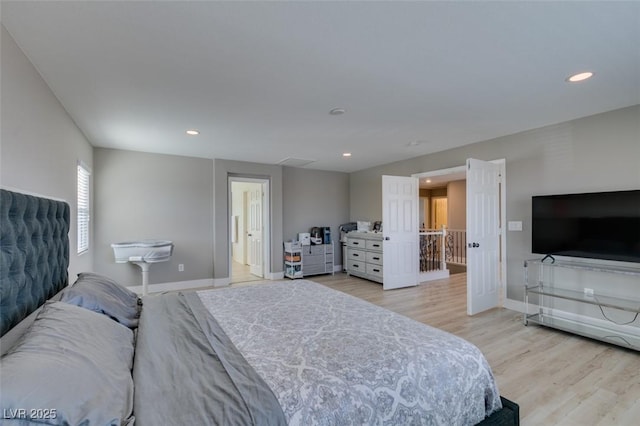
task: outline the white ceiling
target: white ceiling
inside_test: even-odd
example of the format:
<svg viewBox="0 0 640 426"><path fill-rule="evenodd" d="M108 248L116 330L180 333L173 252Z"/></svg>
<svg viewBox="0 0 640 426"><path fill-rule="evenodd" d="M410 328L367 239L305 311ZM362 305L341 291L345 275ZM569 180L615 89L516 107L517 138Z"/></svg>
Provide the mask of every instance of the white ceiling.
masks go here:
<svg viewBox="0 0 640 426"><path fill-rule="evenodd" d="M231 159L276 164L287 157L312 161L307 168L349 172L640 103L640 2L136 2L2 1L1 21L27 55L93 146L201 157ZM595 77L581 84L565 83L566 76L582 70L595 71ZM335 106L348 111L339 117L327 114ZM198 128L202 134L193 138L184 134L188 128ZM342 152L352 152L351 158L342 158Z"/></svg>

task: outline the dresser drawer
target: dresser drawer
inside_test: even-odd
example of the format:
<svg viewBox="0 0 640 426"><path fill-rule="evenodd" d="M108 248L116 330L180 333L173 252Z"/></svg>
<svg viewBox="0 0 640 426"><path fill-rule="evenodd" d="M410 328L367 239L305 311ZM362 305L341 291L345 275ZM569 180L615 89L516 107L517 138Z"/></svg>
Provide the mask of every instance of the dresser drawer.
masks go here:
<svg viewBox="0 0 640 426"><path fill-rule="evenodd" d="M305 276L310 275L323 274L331 271L327 271L324 263L323 264L311 265L304 265L303 268L303 275Z"/></svg>
<svg viewBox="0 0 640 426"><path fill-rule="evenodd" d="M304 255L304 253L302 257L303 267L305 269L311 265L319 265L323 264L327 261L326 260L324 255Z"/></svg>
<svg viewBox="0 0 640 426"><path fill-rule="evenodd" d="M369 275L375 276L381 279L383 278L383 269L381 265L371 264L367 263L366 266L366 273Z"/></svg>
<svg viewBox="0 0 640 426"><path fill-rule="evenodd" d="M348 260L347 263L347 271L350 273L366 274L366 263L364 262L353 260Z"/></svg>
<svg viewBox="0 0 640 426"><path fill-rule="evenodd" d="M367 240L366 243L366 248L367 250L371 250L382 251L383 242L380 240Z"/></svg>
<svg viewBox="0 0 640 426"><path fill-rule="evenodd" d="M323 255L325 252L324 245L312 245L308 246L305 246L303 249L304 254L317 255Z"/></svg>
<svg viewBox="0 0 640 426"><path fill-rule="evenodd" d="M352 247L364 249L366 246L365 241L364 239L348 238L347 241L347 245L348 247Z"/></svg>
<svg viewBox="0 0 640 426"><path fill-rule="evenodd" d="M351 248L347 248L347 258L353 260L364 262L366 261L366 253L364 250L360 250Z"/></svg>
<svg viewBox="0 0 640 426"><path fill-rule="evenodd" d="M378 265L382 265L383 263L382 253L380 252L366 252L366 262Z"/></svg>

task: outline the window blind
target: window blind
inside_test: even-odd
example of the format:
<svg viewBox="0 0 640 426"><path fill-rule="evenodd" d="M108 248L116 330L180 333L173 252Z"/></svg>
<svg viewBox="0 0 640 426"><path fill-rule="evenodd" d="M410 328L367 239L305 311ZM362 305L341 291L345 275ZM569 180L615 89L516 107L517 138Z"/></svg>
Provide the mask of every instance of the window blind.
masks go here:
<svg viewBox="0 0 640 426"><path fill-rule="evenodd" d="M89 250L89 231L90 209L90 172L84 164L78 162L77 169L77 253L79 254Z"/></svg>

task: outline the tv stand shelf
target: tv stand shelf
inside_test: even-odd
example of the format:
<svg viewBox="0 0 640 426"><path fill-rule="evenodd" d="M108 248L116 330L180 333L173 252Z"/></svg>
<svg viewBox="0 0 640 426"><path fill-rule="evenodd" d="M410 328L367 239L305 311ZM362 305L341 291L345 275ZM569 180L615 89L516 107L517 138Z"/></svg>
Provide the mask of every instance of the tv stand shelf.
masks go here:
<svg viewBox="0 0 640 426"><path fill-rule="evenodd" d="M640 312L640 301L636 301L627 299L623 299L615 297L598 295L588 295L583 292L572 290L568 290L550 287L544 287L540 285L527 288L528 293L576 301L604 307L622 310L635 313Z"/></svg>
<svg viewBox="0 0 640 426"><path fill-rule="evenodd" d="M549 315L534 314L527 317L525 321L539 325L550 327L567 332L598 340L639 351L640 351L640 336L636 336L624 333L604 327L595 327L591 325L563 318L554 317Z"/></svg>
<svg viewBox="0 0 640 426"><path fill-rule="evenodd" d="M558 329L640 351L640 328L623 326L639 322L640 312L640 299L632 297L617 297L565 288L544 275L547 268L561 268L609 274L621 274L633 277L640 277L640 268L621 266L598 265L586 262L550 261L546 262L537 259L524 261L525 277L525 305L524 324L533 323ZM599 320L595 323L581 320L577 315L573 318L567 318L554 312L554 308L549 306L550 301L555 299L568 300L598 307L606 321ZM609 319L605 313L605 309L631 313L630 319L623 323L615 322ZM539 299L538 304L538 313L529 315L529 295L537 295ZM538 276L535 283L530 282L529 268L538 266Z"/></svg>
<svg viewBox="0 0 640 426"><path fill-rule="evenodd" d="M555 262L549 261L542 262L541 259L525 260L525 268L527 268L528 264L535 265L540 265L564 268L576 269L617 274L631 275L640 276L640 267L621 266L603 265L593 263L576 261L564 261L556 260Z"/></svg>

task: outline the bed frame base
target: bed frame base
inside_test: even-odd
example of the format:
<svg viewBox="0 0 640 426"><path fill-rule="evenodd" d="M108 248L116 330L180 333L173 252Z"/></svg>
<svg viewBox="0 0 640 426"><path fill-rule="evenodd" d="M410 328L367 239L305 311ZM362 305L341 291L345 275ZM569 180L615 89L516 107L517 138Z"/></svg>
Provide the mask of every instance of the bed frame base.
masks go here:
<svg viewBox="0 0 640 426"><path fill-rule="evenodd" d="M480 426L519 426L519 405L501 396L501 400L503 407L501 410L495 412L478 424Z"/></svg>

